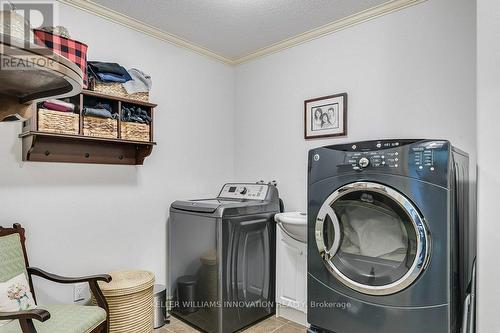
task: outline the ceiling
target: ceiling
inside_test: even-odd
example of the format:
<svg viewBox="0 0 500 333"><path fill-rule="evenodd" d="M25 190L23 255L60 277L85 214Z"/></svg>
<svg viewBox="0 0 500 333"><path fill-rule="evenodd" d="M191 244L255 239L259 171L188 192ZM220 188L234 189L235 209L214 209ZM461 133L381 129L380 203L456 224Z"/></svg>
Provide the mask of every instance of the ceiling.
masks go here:
<svg viewBox="0 0 500 333"><path fill-rule="evenodd" d="M217 0L97 0L90 1L78 0L63 0L63 2L75 5L86 6L93 3L92 10L101 10L101 16L111 15L113 20L132 23L138 30L137 23L144 23L153 34L165 33L171 39L177 39L184 46L192 46L197 50L229 63L239 63L252 57L274 52L281 48L288 47L342 28L422 1L422 0Z"/></svg>

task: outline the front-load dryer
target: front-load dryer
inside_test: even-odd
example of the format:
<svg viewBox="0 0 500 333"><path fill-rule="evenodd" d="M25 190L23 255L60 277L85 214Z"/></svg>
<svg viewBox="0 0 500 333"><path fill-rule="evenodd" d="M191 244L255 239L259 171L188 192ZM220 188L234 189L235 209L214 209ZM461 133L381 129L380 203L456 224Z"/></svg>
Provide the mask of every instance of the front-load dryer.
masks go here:
<svg viewBox="0 0 500 333"><path fill-rule="evenodd" d="M469 167L468 156L444 140L381 140L330 146L311 150L309 154L308 175L308 321L311 325L311 331L343 333L446 333L473 332L475 301L474 279L476 250L476 235L472 202L474 192L469 180Z"/></svg>

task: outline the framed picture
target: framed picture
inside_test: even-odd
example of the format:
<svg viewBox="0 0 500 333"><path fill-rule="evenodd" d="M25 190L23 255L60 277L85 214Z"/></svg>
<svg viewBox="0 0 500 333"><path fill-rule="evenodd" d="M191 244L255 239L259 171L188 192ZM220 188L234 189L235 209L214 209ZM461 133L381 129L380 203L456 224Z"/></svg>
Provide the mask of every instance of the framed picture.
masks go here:
<svg viewBox="0 0 500 333"><path fill-rule="evenodd" d="M347 135L347 93L345 93L311 99L304 102L305 122L304 135L306 140L307 139L333 137Z"/></svg>

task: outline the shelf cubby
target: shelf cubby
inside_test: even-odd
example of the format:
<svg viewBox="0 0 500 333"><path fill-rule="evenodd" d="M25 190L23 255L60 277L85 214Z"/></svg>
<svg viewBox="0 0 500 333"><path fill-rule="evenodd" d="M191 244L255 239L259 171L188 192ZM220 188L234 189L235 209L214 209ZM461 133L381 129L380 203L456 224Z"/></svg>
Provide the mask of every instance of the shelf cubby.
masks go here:
<svg viewBox="0 0 500 333"><path fill-rule="evenodd" d="M152 103L139 101L103 94L87 90L70 98L75 105L80 117L80 127L78 135L61 134L41 131L38 128L38 113L36 109L33 117L24 122L22 133L20 137L23 141L23 161L51 162L76 163L112 164L133 165L142 165L146 157L150 155L153 148L156 144L153 140L154 118L154 109L157 105ZM91 106L98 102L111 104L112 110L120 115L117 120L118 124L118 138L108 138L83 135L83 107L89 105ZM149 125L149 141L124 140L121 136L121 128L122 124L121 115L122 105L139 107L147 111L149 116L153 119Z"/></svg>

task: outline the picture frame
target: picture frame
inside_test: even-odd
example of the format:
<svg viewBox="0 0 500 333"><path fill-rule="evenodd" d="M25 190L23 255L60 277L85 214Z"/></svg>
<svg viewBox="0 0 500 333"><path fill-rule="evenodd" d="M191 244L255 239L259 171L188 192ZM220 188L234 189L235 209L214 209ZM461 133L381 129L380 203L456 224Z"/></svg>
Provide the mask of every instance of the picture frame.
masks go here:
<svg viewBox="0 0 500 333"><path fill-rule="evenodd" d="M347 136L347 109L348 97L347 93L341 93L332 95L309 99L304 101L304 139L310 139Z"/></svg>

